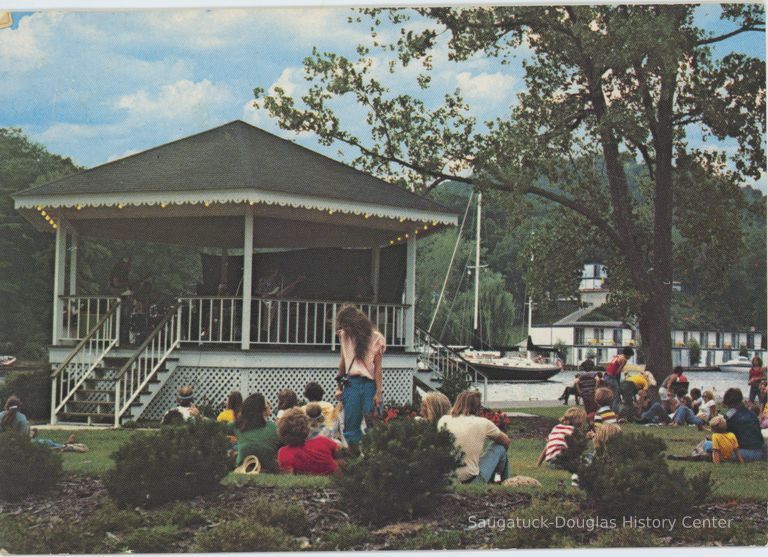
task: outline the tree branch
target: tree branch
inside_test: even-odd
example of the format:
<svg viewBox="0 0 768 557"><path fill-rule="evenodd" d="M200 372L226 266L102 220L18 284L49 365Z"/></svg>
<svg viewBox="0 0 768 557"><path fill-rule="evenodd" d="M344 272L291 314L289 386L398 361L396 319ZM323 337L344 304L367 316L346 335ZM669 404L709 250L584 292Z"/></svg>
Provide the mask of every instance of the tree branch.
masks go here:
<svg viewBox="0 0 768 557"><path fill-rule="evenodd" d="M765 32L765 27L758 27L754 25L747 25L725 34L721 35L698 41L694 44L697 46L702 46L722 41L745 32L756 31L760 31ZM764 22L755 22L760 23L764 24Z"/></svg>

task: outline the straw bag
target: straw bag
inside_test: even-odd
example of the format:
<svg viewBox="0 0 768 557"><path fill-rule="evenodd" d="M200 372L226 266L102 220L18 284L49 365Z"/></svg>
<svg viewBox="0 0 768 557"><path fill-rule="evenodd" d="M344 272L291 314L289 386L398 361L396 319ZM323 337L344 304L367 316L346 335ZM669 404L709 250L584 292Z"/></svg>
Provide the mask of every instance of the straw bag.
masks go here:
<svg viewBox="0 0 768 557"><path fill-rule="evenodd" d="M261 464L258 458L254 455L249 455L244 459L243 463L234 470L234 473L243 474L253 475L261 473Z"/></svg>

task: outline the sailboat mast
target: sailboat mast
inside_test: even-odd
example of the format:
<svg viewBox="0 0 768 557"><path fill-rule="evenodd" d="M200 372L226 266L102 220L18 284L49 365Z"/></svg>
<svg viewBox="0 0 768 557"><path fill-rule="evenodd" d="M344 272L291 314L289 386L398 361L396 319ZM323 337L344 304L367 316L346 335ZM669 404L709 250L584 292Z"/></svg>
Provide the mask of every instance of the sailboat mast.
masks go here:
<svg viewBox="0 0 768 557"><path fill-rule="evenodd" d="M482 193L479 191L477 198L476 238L475 259L475 275L474 318L474 330L477 334L479 326L479 298L480 276L480 245L481 225Z"/></svg>

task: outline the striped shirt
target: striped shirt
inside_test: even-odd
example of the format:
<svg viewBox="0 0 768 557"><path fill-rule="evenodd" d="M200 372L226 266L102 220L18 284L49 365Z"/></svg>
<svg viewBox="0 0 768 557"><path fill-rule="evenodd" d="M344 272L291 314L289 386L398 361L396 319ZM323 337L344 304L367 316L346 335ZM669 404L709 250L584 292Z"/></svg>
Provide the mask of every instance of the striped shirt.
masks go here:
<svg viewBox="0 0 768 557"><path fill-rule="evenodd" d="M582 397L588 399L593 399L596 388L597 378L597 372L580 372L577 377L578 386Z"/></svg>
<svg viewBox="0 0 768 557"><path fill-rule="evenodd" d="M567 450L568 446L566 438L573 433L574 427L569 425L559 424L554 426L549 435L547 441L545 448L545 460L548 462L552 460L560 454Z"/></svg>
<svg viewBox="0 0 768 557"><path fill-rule="evenodd" d="M603 406L597 410L593 420L596 424L602 423L617 424L618 416L613 412L609 406Z"/></svg>

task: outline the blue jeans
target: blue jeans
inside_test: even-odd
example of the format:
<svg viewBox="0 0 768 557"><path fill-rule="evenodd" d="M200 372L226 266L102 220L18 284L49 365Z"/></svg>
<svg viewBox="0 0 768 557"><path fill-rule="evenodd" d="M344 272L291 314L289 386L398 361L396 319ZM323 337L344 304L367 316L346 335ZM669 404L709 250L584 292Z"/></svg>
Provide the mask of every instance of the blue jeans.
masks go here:
<svg viewBox="0 0 768 557"><path fill-rule="evenodd" d="M762 449L741 449L740 447L739 452L744 462L755 462L760 461L765 459L765 457Z"/></svg>
<svg viewBox="0 0 768 557"><path fill-rule="evenodd" d="M362 436L361 424L364 416L371 414L374 408L373 400L376 390L376 386L374 381L369 379L357 376L349 377L349 383L343 388L342 395L342 401L344 408L344 436L349 443L355 443L359 442Z"/></svg>
<svg viewBox="0 0 768 557"><path fill-rule="evenodd" d="M620 400L619 377L610 376L606 374L604 375L602 380L606 387L610 388L612 390L614 397L613 401L610 406L615 413L619 413Z"/></svg>
<svg viewBox="0 0 768 557"><path fill-rule="evenodd" d="M660 402L655 401L650 407L641 414L641 419L648 422L653 423L665 423L669 421L669 419Z"/></svg>
<svg viewBox="0 0 768 557"><path fill-rule="evenodd" d="M510 477L508 454L505 446L495 442L488 446L479 461L479 474L473 479L472 483L490 483L494 478L496 473L500 474L502 482Z"/></svg>
<svg viewBox="0 0 768 557"><path fill-rule="evenodd" d="M38 444L44 445L52 449L63 449L65 445L57 443L52 440L43 438L35 438L31 441Z"/></svg>
<svg viewBox="0 0 768 557"><path fill-rule="evenodd" d="M673 423L679 425L693 424L698 426L706 423L694 413L692 409L684 405L680 405L675 412L672 419Z"/></svg>

